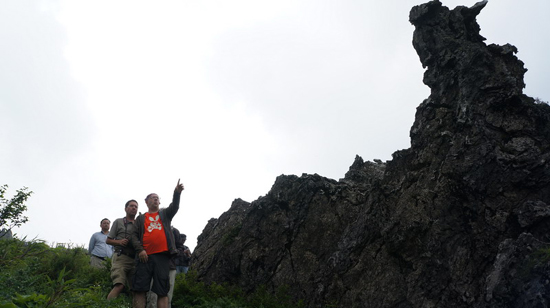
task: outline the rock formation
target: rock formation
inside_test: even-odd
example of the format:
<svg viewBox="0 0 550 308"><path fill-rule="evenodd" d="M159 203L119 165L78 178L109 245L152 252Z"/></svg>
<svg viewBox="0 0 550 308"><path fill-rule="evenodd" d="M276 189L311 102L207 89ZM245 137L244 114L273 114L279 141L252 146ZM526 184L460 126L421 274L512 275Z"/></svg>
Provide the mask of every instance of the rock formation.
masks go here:
<svg viewBox="0 0 550 308"><path fill-rule="evenodd" d="M431 88L431 94L418 108L410 134L411 148L394 153L391 161L365 162L358 156L344 178L336 181L317 175L279 175L268 194L251 203L235 199L230 209L218 218L210 220L198 240L192 266L206 282L230 282L250 291L262 285L274 290L287 285L293 297L304 299L309 307L548 307L550 299L550 107L523 94L525 67L515 56L516 48L511 45L485 45L476 18L487 2L481 2L470 8L460 7L450 10L436 0L412 8L409 21L415 26L413 44L425 69L424 83Z"/></svg>

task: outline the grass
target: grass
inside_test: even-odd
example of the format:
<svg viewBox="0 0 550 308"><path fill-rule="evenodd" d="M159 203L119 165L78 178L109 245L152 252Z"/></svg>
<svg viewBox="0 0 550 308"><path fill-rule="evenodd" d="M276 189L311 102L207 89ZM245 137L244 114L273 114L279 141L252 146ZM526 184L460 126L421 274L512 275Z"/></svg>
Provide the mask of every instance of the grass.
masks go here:
<svg viewBox="0 0 550 308"><path fill-rule="evenodd" d="M110 271L110 260L108 259L105 269L97 269L90 266L86 250L82 248L66 248L62 247L52 248L39 240L28 241L16 239L0 240L0 308L31 307L131 307L131 297L126 293L112 301L105 300L111 288ZM225 284L206 284L198 279L196 272L192 271L187 274L178 275L174 289L174 296L172 300L172 307L223 308L289 308L304 307L303 302L297 302L288 296L287 288L282 288L273 292L264 287L259 287L254 293L246 293L236 286Z"/></svg>

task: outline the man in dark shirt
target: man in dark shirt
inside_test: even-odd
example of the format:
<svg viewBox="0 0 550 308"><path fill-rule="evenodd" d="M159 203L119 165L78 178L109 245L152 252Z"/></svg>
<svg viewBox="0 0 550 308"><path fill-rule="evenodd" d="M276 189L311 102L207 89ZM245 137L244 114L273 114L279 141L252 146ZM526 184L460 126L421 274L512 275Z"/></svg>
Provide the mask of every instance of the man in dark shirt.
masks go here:
<svg viewBox="0 0 550 308"><path fill-rule="evenodd" d="M186 235L184 234L180 234L180 241L178 249L178 255L176 261L177 273L187 273L190 265L191 253L189 248L185 245L184 246L186 239Z"/></svg>
<svg viewBox="0 0 550 308"><path fill-rule="evenodd" d="M171 227L171 221L179 209L180 196L185 187L178 181L177 185L174 191L172 202L167 208L160 209L160 199L157 194L153 193L148 195L145 200L149 211L136 217L134 232L132 236L132 243L138 255L139 261L136 266L136 271L132 288L134 292L134 307L141 308L145 308L146 300L146 292L150 289L158 295L157 308L164 308L168 307L168 294L170 287L169 281L170 259L172 254L177 254L174 236ZM153 284L151 288L151 280L153 280Z"/></svg>

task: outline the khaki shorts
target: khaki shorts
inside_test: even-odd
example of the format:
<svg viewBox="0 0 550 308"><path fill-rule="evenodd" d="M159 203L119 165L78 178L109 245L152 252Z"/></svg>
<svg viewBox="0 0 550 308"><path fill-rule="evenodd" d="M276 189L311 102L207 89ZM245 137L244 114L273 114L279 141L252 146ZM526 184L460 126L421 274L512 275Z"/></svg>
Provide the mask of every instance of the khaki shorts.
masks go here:
<svg viewBox="0 0 550 308"><path fill-rule="evenodd" d="M131 288L131 285L135 271L135 260L126 255L122 254L120 256L116 253L112 256L111 278L114 285L119 283Z"/></svg>
<svg viewBox="0 0 550 308"><path fill-rule="evenodd" d="M105 268L105 260L101 258L94 255L92 255L90 261L91 266L97 268Z"/></svg>

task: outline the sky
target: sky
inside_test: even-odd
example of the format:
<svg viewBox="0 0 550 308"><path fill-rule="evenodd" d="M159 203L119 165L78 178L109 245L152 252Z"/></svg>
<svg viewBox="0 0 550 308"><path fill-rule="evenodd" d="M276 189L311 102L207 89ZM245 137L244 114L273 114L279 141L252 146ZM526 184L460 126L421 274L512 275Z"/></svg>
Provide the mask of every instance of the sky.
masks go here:
<svg viewBox="0 0 550 308"><path fill-rule="evenodd" d="M87 247L92 233L100 231L100 220L122 218L126 200L137 199L140 212L146 212L145 195L155 192L161 197L161 206L168 206L178 179L185 185L179 210L172 224L187 235L187 244L192 250L207 221L226 212L236 198L251 202L268 193L278 175L318 174L335 180L342 179L358 154L365 160L391 160L393 152L410 147L409 131L418 105L429 96L429 88L422 83L423 69L411 42L414 28L408 21L410 8L427 1L411 0L372 1L368 0L286 0L268 1L248 0L154 1L33 1L7 0L0 3L0 183L9 185L7 197L13 196L16 190L27 186L33 193L27 203L29 222L13 230L19 238L44 240L51 245L62 243ZM545 100L549 99L550 0L490 0L477 19L487 43L513 44L527 69L525 94ZM477 1L441 1L446 7L473 6Z"/></svg>

